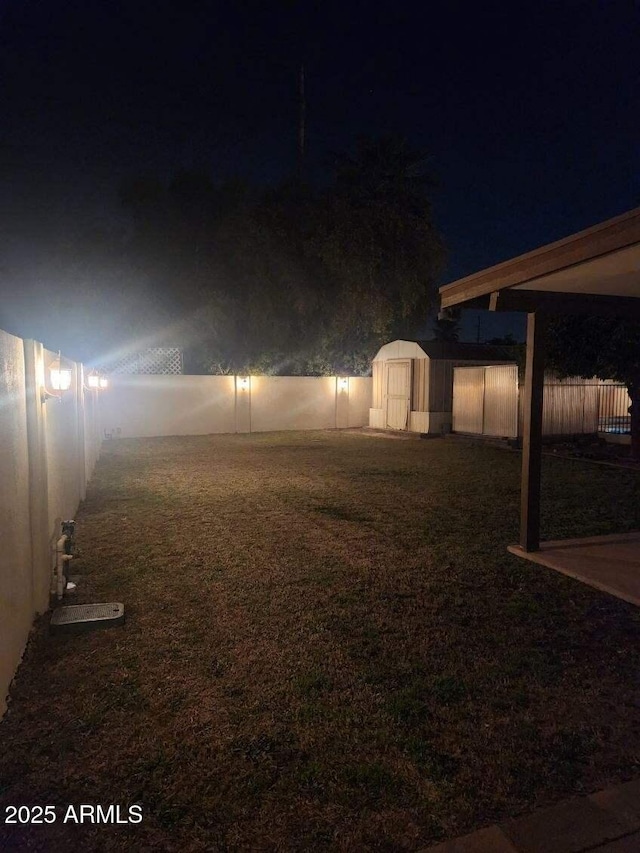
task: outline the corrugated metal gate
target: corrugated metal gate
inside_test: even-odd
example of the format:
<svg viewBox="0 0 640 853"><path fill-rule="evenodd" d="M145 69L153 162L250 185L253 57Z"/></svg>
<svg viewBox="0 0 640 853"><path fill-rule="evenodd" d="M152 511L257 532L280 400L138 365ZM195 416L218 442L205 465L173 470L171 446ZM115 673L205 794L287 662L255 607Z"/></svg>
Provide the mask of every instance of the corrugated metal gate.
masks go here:
<svg viewBox="0 0 640 853"><path fill-rule="evenodd" d="M499 437L515 438L518 434L518 365L493 365L484 367L455 367L453 373L452 431L458 432Z"/></svg>

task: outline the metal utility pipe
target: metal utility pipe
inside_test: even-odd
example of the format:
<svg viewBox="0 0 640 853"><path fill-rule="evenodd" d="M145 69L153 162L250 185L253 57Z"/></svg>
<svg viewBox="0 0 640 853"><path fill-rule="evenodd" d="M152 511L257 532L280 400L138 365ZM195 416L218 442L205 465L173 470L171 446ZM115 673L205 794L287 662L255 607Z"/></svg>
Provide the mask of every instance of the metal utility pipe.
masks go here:
<svg viewBox="0 0 640 853"><path fill-rule="evenodd" d="M65 565L73 558L71 554L66 553L65 546L69 538L67 534L63 534L58 540L56 544L56 591L58 600L62 600L66 586Z"/></svg>

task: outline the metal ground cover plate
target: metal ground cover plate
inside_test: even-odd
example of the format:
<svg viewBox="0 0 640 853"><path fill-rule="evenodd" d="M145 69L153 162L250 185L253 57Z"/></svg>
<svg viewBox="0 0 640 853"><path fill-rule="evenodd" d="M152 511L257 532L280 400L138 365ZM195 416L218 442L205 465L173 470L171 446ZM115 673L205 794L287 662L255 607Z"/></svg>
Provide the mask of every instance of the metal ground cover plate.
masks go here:
<svg viewBox="0 0 640 853"><path fill-rule="evenodd" d="M89 604L65 606L58 608L53 612L50 623L50 631L54 633L65 633L81 632L124 624L124 604L117 602Z"/></svg>

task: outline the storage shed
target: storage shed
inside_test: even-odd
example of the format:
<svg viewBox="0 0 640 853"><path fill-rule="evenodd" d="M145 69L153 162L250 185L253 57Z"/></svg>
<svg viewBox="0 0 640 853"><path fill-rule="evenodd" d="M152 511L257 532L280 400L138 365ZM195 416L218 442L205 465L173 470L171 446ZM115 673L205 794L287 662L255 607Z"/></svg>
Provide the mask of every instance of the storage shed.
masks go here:
<svg viewBox="0 0 640 853"><path fill-rule="evenodd" d="M425 434L438 434L451 431L452 415L453 370L457 366L484 365L515 363L509 348L479 344L438 341L396 340L381 347L374 359L372 366L373 384L369 426L375 428L410 431Z"/></svg>

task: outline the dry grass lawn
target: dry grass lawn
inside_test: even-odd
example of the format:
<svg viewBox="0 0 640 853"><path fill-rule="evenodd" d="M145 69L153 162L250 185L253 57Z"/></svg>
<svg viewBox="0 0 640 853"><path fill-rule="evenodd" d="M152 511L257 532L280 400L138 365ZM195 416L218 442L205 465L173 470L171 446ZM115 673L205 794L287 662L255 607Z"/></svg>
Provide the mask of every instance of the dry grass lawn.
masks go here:
<svg viewBox="0 0 640 853"><path fill-rule="evenodd" d="M631 778L640 772L640 610L510 554L504 548L518 536L519 454L450 440L396 440L355 433L318 432L115 441L106 445L78 519L80 601L122 600L127 608L126 626L76 637L48 636L48 616L39 620L13 688L10 709L0 728L0 804L57 805L58 821L50 826L0 827L0 850L296 851L412 850L560 799ZM544 539L640 528L639 474L565 459L544 459ZM144 820L140 826L80 827L60 822L68 803L143 804Z"/></svg>

